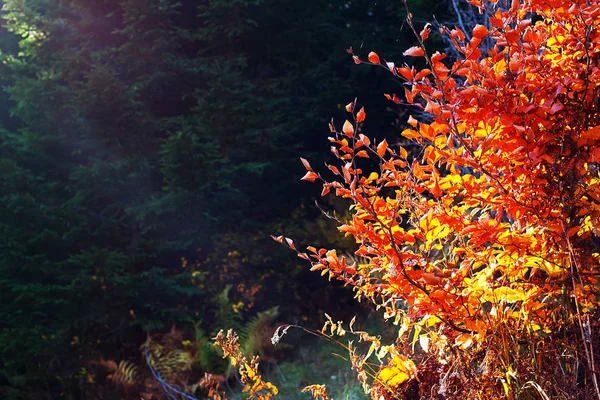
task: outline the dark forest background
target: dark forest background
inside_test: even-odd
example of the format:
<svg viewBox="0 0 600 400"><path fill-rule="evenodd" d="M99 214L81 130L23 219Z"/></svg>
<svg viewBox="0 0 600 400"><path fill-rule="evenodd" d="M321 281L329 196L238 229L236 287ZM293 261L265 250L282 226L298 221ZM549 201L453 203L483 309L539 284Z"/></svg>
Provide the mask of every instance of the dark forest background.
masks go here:
<svg viewBox="0 0 600 400"><path fill-rule="evenodd" d="M291 346L277 353L266 349L269 330L279 321L320 329L324 311L341 320L362 312L350 292L308 271L310 266L270 238L271 234L293 237L297 244L352 249L313 203L317 200L326 209L344 208L321 196L319 187L298 180L305 173L298 157L308 158L315 167L327 159L329 119L344 119L344 105L357 97L370 114L364 129L373 136L397 142L407 110L386 100L382 93L402 90L397 81L382 68L354 64L346 49L351 46L362 56L375 49L381 57L401 63L403 51L414 43L413 34L404 23L405 11L398 0L308 1L282 0L3 0L0 46L0 395L2 399L72 399L167 398L147 373L148 362L141 349L150 342L164 354L152 364L187 393L203 398L197 383L205 371L223 377L223 385L235 385L235 380L209 342L219 328L239 327L247 350L261 353L274 369L301 356ZM434 19L451 20L449 3L436 0L411 0L410 4L418 28Z"/></svg>

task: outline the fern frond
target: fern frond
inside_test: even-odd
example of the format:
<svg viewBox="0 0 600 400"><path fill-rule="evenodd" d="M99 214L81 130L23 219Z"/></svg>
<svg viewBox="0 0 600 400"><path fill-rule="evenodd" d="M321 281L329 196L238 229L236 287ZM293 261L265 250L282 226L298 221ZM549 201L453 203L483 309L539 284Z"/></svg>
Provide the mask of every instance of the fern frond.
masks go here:
<svg viewBox="0 0 600 400"><path fill-rule="evenodd" d="M170 352L164 357L163 361L168 367L172 371L183 371L190 370L192 365L193 359L192 355L187 351L177 349Z"/></svg>
<svg viewBox="0 0 600 400"><path fill-rule="evenodd" d="M266 343L271 341L270 340L272 332L269 332L272 324L279 314L278 305L265 311L259 313L246 324L240 331L240 340L243 344L242 351L244 355L250 356L253 354L258 354L264 357L264 348Z"/></svg>
<svg viewBox="0 0 600 400"><path fill-rule="evenodd" d="M229 292L231 288L231 285L227 285L224 290L213 298L213 302L217 307L215 318L215 325L220 329L225 327L229 329L239 330L241 327L241 314L233 311L233 306L229 298ZM216 334L215 330L214 334Z"/></svg>
<svg viewBox="0 0 600 400"><path fill-rule="evenodd" d="M136 383L138 375L138 367L129 361L121 361L119 364L117 369L114 373L111 378L114 383L123 385L128 386L134 385Z"/></svg>
<svg viewBox="0 0 600 400"><path fill-rule="evenodd" d="M205 333L201 326L201 322L194 323L195 336L195 340L197 344L197 351L196 362L198 366L204 370L211 370L215 363L221 362L221 357L209 337Z"/></svg>

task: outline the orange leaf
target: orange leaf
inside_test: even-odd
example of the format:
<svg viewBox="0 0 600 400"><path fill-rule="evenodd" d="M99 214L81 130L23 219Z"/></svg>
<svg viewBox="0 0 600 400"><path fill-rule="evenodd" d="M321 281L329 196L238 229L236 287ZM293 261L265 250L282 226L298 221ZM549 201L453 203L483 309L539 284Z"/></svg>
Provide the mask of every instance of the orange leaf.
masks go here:
<svg viewBox="0 0 600 400"><path fill-rule="evenodd" d="M362 108L358 111L356 118L357 118L357 122L363 122L366 116L366 114L364 110L364 107L360 107Z"/></svg>
<svg viewBox="0 0 600 400"><path fill-rule="evenodd" d="M271 238L276 241L280 243L284 243L283 242L284 237L282 236L277 236L277 237L273 235L271 235Z"/></svg>
<svg viewBox="0 0 600 400"><path fill-rule="evenodd" d="M361 142L365 145L370 145L370 141L369 137L368 137L363 134L359 134L359 138Z"/></svg>
<svg viewBox="0 0 600 400"><path fill-rule="evenodd" d="M400 134L403 136L408 139L412 139L419 138L420 136L420 134L416 131L412 129L406 129Z"/></svg>
<svg viewBox="0 0 600 400"><path fill-rule="evenodd" d="M408 157L408 153L406 149L404 147L400 147L400 158L402 159L406 159Z"/></svg>
<svg viewBox="0 0 600 400"><path fill-rule="evenodd" d="M431 193L437 198L439 198L440 197L442 193L441 189L437 180L436 180L432 189L431 188Z"/></svg>
<svg viewBox="0 0 600 400"><path fill-rule="evenodd" d="M513 44L517 42L520 36L519 32L517 30L513 29L512 30L508 30L505 32L506 38L509 44Z"/></svg>
<svg viewBox="0 0 600 400"><path fill-rule="evenodd" d="M351 175L350 170L351 165L349 162L342 167L342 172L344 179L346 183L350 183L351 179Z"/></svg>
<svg viewBox="0 0 600 400"><path fill-rule="evenodd" d="M439 52L435 52L431 57L432 62L438 62L446 58L446 54L441 53Z"/></svg>
<svg viewBox="0 0 600 400"><path fill-rule="evenodd" d="M460 347L464 349L468 349L474 342L473 337L469 334L465 333L455 338L455 345Z"/></svg>
<svg viewBox="0 0 600 400"><path fill-rule="evenodd" d="M368 56L368 59L371 63L378 64L380 63L380 59L378 55L374 52L370 52Z"/></svg>
<svg viewBox="0 0 600 400"><path fill-rule="evenodd" d="M339 170L336 166L332 165L327 165L326 163L327 168L333 172L334 174L338 175L340 174Z"/></svg>
<svg viewBox="0 0 600 400"><path fill-rule="evenodd" d="M354 133L354 128L351 122L347 120L346 120L344 124L342 129L343 133L347 135L348 137L352 137Z"/></svg>
<svg viewBox="0 0 600 400"><path fill-rule="evenodd" d="M425 282L430 285L438 285L442 283L443 282L441 278L436 276L435 274L429 273L423 273L422 277Z"/></svg>
<svg viewBox="0 0 600 400"><path fill-rule="evenodd" d="M413 75L410 69L409 68L401 67L399 68L397 68L397 72L409 81L412 81L413 79Z"/></svg>
<svg viewBox="0 0 600 400"><path fill-rule="evenodd" d="M424 51L421 47L417 46L413 46L405 51L403 54L405 56L411 56L413 57L424 56Z"/></svg>
<svg viewBox="0 0 600 400"><path fill-rule="evenodd" d="M300 158L300 159L304 166L308 171L312 171L312 169L309 163L306 159L302 158Z"/></svg>
<svg viewBox="0 0 600 400"><path fill-rule="evenodd" d="M478 24L474 27L473 32L473 37L479 39L483 39L487 36L489 32L487 28L485 26Z"/></svg>
<svg viewBox="0 0 600 400"><path fill-rule="evenodd" d="M424 69L420 71L419 71L415 77L416 82L417 81L431 74L431 70L429 69Z"/></svg>
<svg viewBox="0 0 600 400"><path fill-rule="evenodd" d="M369 158L369 157L366 151L364 150L362 150L360 151L355 154L357 156L355 157L365 158Z"/></svg>
<svg viewBox="0 0 600 400"><path fill-rule="evenodd" d="M405 89L405 96L407 100L408 103L412 104L414 101L414 99L419 92L420 91L416 90L411 91L406 88Z"/></svg>
<svg viewBox="0 0 600 400"><path fill-rule="evenodd" d="M345 107L346 111L348 112L352 112L352 111L354 107L354 103L352 102L350 103L348 103Z"/></svg>
<svg viewBox="0 0 600 400"><path fill-rule="evenodd" d="M439 104L431 101L428 101L424 110L426 112L428 112L435 115L439 115L439 114L441 107Z"/></svg>
<svg viewBox="0 0 600 400"><path fill-rule="evenodd" d="M418 124L418 122L411 114L408 119L407 124L411 125L412 127L416 128Z"/></svg>
<svg viewBox="0 0 600 400"><path fill-rule="evenodd" d="M502 28L504 26L503 21L502 19L498 18L490 18L489 20L490 24L498 28Z"/></svg>
<svg viewBox="0 0 600 400"><path fill-rule="evenodd" d="M386 140L384 139L382 142L381 141L377 147L377 153L381 158L384 155L388 147L388 144Z"/></svg>
<svg viewBox="0 0 600 400"><path fill-rule="evenodd" d="M319 177L319 175L312 171L308 171L301 179L301 180L305 180L311 182L312 182Z"/></svg>

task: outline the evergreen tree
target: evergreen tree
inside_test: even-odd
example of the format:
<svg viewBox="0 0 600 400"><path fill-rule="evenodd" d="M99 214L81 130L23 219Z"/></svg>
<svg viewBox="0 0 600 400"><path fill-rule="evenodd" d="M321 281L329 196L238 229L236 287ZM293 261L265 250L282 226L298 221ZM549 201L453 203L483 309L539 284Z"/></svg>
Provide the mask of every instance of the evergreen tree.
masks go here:
<svg viewBox="0 0 600 400"><path fill-rule="evenodd" d="M282 303L283 310L325 306L307 300L316 289L312 277L303 273L305 267L268 239L291 214L299 216L284 230L327 241L316 213L301 207L319 196L293 177L303 174L297 158L321 147L331 115L330 103L360 96L382 114L369 129L392 136L396 113L385 112L386 102L380 94L388 75L369 72L360 77L364 82L358 93L350 84L362 70L354 67L345 47L375 44L389 57L405 49L403 28L383 29L399 22L395 1L340 1L304 3L291 0L142 0L100 1L4 0L5 34L1 36L0 101L11 113L0 112L0 291L0 386L14 398L75 396L80 387L78 371L93 359L135 353L146 332L163 329L178 321L195 321L208 313L209 300L228 283L236 284L234 304L242 300L244 310ZM181 257L198 260L189 264Z"/></svg>

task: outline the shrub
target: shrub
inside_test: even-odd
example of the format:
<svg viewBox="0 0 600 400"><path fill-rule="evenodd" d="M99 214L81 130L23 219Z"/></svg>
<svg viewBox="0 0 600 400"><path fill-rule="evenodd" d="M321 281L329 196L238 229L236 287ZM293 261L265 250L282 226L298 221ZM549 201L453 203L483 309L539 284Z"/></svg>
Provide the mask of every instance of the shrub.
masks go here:
<svg viewBox="0 0 600 400"><path fill-rule="evenodd" d="M324 193L350 200L351 219L340 222L339 231L356 239L355 262L337 254L336 250L311 247L297 255L311 262L313 269L352 286L358 299L369 300L399 327L397 342L386 346L365 332L356 332L330 320L326 326L331 335L353 333L371 346L365 355L360 355L350 346L352 364L373 399L404 398L599 398L597 354L600 343L598 316L600 243L597 230L600 213L600 64L600 4L593 0L515 0L509 7L489 9L479 0L469 2L489 14L489 21L468 32L442 27L441 34L448 36L460 57L451 63L442 53L428 51L429 24L418 33L409 11L407 21L420 43L403 54L425 68L391 63L372 52L364 59L349 49L356 63L367 63L388 69L404 85L404 93L384 95L391 100L414 108L399 144L373 139L361 131L366 112L355 100L345 107L351 116L339 129L330 123L330 143L338 165L325 165L334 178L313 169L308 160L301 159L307 171L304 180L322 182ZM279 236L275 239L297 250L292 240ZM483 40L493 42L486 54L479 49ZM375 354L382 365L372 365L369 360Z"/></svg>

